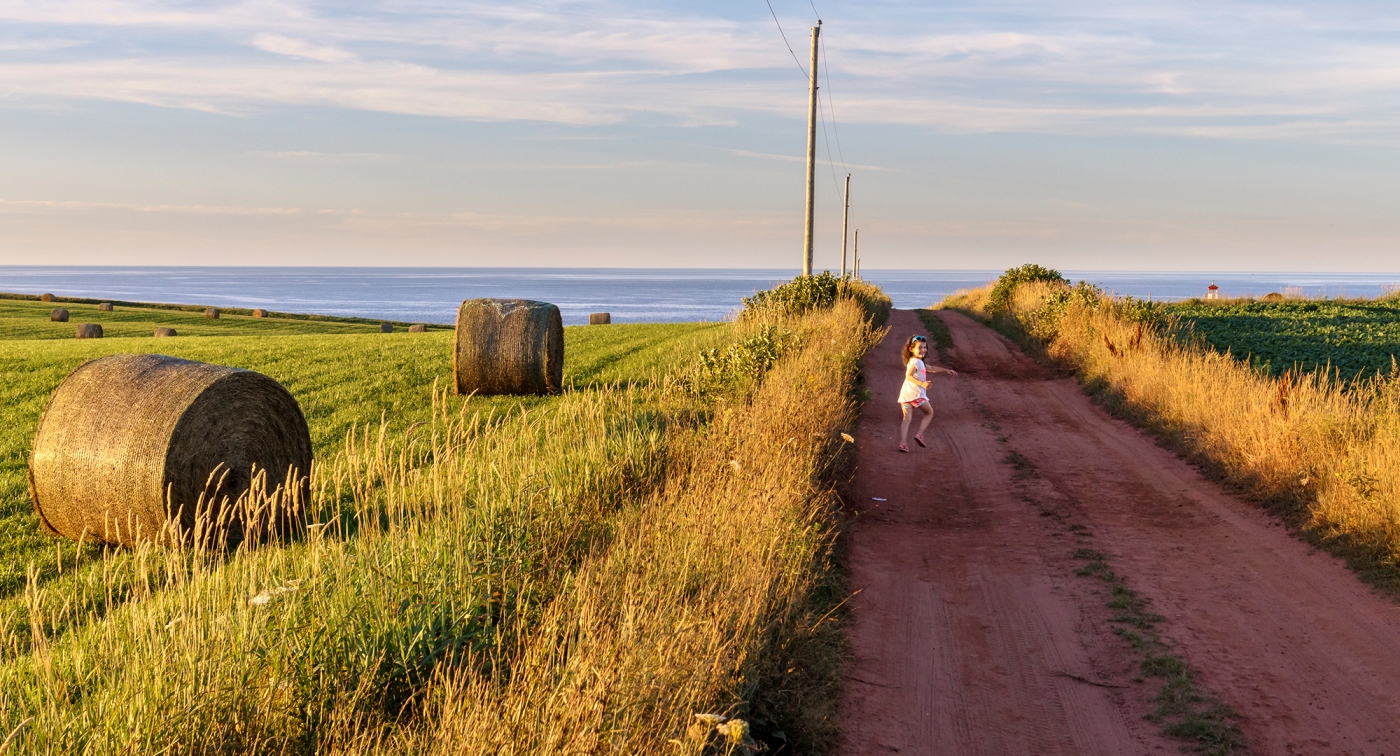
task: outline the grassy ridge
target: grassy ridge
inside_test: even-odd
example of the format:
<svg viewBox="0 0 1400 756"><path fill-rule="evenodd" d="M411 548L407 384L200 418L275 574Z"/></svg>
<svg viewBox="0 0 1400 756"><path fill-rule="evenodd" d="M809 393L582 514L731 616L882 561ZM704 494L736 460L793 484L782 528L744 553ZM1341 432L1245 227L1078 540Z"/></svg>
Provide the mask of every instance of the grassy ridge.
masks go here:
<svg viewBox="0 0 1400 756"><path fill-rule="evenodd" d="M1191 333L1221 352L1228 351L1239 358L1250 358L1252 363L1276 376L1287 370L1310 372L1318 368L1331 369L1347 380L1390 372L1393 356L1400 352L1400 299L1374 301L1348 300L1229 301L1219 303L1197 300L1169 305L1166 310L1191 323Z"/></svg>
<svg viewBox="0 0 1400 756"><path fill-rule="evenodd" d="M1245 494L1282 515L1305 538L1341 556L1366 580L1393 593L1400 593L1400 401L1400 375L1388 372L1342 383L1322 372L1273 374L1202 344L1143 304L1083 289L1066 299L1063 287L1047 284L1021 285L1007 312L988 313L986 289L961 293L943 304L983 318L1055 358L1075 367L1087 390L1119 414L1154 431L1164 443L1196 461ZM1290 326L1312 342L1327 340L1333 313L1358 305L1352 302L1289 303ZM1305 312L1318 312L1317 334L1309 333ZM1333 364L1346 360L1346 347L1332 348ZM1288 365L1306 355L1283 351ZM1391 305L1375 303L1365 310L1379 313Z"/></svg>

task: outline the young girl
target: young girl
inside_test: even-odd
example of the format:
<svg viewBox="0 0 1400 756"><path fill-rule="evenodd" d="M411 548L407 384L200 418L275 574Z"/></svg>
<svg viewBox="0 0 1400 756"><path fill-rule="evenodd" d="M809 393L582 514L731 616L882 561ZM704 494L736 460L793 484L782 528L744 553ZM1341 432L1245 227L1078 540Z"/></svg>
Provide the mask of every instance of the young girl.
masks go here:
<svg viewBox="0 0 1400 756"><path fill-rule="evenodd" d="M926 377L928 372L956 375L956 371L935 366L929 369L923 361L928 349L926 338L921 335L915 335L908 340L902 349L902 360L906 366L905 377L898 399L901 406L902 420L899 451L907 453L909 450L906 443L907 435L912 417L912 412L916 409L923 414L919 429L913 439L922 447L927 446L922 436L933 417L933 412L926 391L930 384Z"/></svg>

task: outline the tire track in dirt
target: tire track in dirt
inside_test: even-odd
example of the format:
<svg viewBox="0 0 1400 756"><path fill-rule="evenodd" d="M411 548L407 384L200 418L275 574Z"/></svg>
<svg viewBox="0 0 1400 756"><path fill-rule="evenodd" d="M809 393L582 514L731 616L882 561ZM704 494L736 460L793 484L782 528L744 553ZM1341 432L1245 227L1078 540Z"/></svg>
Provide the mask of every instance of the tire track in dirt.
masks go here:
<svg viewBox="0 0 1400 756"><path fill-rule="evenodd" d="M895 400L902 375L897 355L904 338L924 331L913 311L894 311L891 335L866 357L865 374L874 399L863 408L851 505L861 512L850 529L854 619L843 716L846 754L1120 754L1177 752L1181 742L1164 738L1144 716L1155 710L1153 681L1142 682L1138 656L1115 634L1100 582L1075 576L1074 550L1084 545L1105 553L1115 570L1166 619L1157 627L1209 688L1234 709L1249 743L1260 754L1397 754L1400 742L1400 608L1361 585L1339 562L1294 539L1263 512L1225 493L1182 460L1094 405L1072 380L1050 374L992 331L956 313L939 313L953 334L956 377L935 376L929 392L937 414L928 434L930 448L896 453L899 413ZM1036 469L1034 477L1007 461L1009 451ZM1061 516L1093 536L1076 536L1057 523Z"/></svg>

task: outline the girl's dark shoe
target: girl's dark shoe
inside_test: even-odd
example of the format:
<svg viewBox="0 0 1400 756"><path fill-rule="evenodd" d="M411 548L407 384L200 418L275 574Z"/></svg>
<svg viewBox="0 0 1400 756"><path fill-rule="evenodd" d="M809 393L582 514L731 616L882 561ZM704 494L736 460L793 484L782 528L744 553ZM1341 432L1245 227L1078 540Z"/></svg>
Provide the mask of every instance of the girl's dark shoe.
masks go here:
<svg viewBox="0 0 1400 756"><path fill-rule="evenodd" d="M926 449L926 444L920 433L920 435L913 436L915 441L921 447L925 447Z"/></svg>

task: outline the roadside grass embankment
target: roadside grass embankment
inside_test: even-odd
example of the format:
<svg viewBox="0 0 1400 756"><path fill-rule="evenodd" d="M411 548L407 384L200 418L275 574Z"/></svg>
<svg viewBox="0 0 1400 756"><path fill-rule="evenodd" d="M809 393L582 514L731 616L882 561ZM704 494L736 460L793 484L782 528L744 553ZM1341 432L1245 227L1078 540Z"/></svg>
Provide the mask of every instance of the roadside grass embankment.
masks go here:
<svg viewBox="0 0 1400 756"><path fill-rule="evenodd" d="M1086 390L1114 412L1152 431L1163 443L1195 461L1239 493L1275 511L1304 538L1345 558L1363 579L1395 595L1400 593L1400 375L1389 370L1347 382L1325 368L1274 375L1274 369L1247 362L1192 335L1189 325L1168 308L1128 298L1113 298L1089 285L1069 287L1065 281L1037 280L1016 283L1000 308L992 301L995 285L957 294L940 304L981 319L1026 346L1075 369ZM1283 352L1270 365L1318 362L1309 355ZM1305 311L1294 311L1293 329L1306 328ZM1323 316L1316 327L1323 333L1336 324ZM1331 353L1344 354L1344 344Z"/></svg>
<svg viewBox="0 0 1400 756"><path fill-rule="evenodd" d="M571 328L565 394L548 399L458 399L433 390L431 380L449 374L446 336L431 359L427 351L399 355L419 370L411 386L385 390L404 404L381 425L354 422L318 431L338 402L298 393L299 359L288 355L278 378L304 403L317 445L309 535L296 542L219 554L154 549L106 550L74 569L61 547L49 554L65 573L42 580L36 559L0 636L0 730L18 730L12 753L223 752L334 753L698 753L753 750L755 735L816 750L834 737L832 649L818 647L831 624L816 596L827 578L836 526L835 475L845 460L840 432L853 420L852 386L859 358L876 337L858 304L845 298L805 314L763 314L646 345L607 326L591 354ZM328 345L307 388L391 370L339 340ZM694 386L696 355L711 344L750 376L705 393ZM776 352L755 360L727 348L773 331L786 334ZM382 410L369 400L360 409L376 418ZM270 339L246 345L256 355Z"/></svg>

